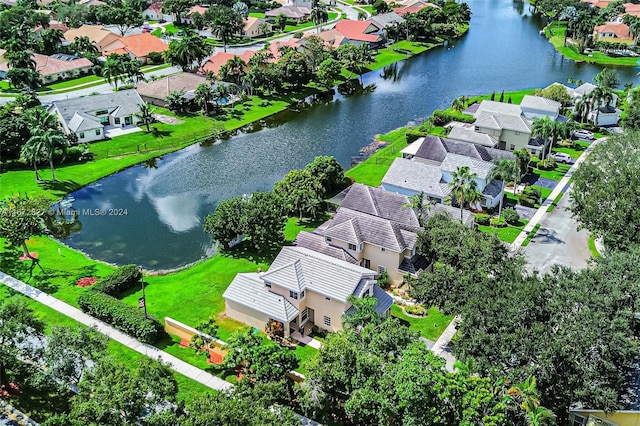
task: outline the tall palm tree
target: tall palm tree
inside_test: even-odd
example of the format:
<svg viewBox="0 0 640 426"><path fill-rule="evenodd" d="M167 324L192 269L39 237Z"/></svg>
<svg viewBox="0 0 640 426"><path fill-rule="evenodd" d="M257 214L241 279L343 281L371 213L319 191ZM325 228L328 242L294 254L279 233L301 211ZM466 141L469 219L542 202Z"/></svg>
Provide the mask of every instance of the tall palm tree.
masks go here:
<svg viewBox="0 0 640 426"><path fill-rule="evenodd" d="M550 117L546 116L543 118L534 118L532 126L532 136L538 136L543 139L544 143L541 158L541 160L544 160L546 156L546 148L549 141L554 131L554 120L550 119Z"/></svg>
<svg viewBox="0 0 640 426"><path fill-rule="evenodd" d="M204 109L205 114L208 114L208 109L209 103L213 100L214 92L210 84L206 83L201 83L203 84L198 85L195 91L194 96L194 100L197 105Z"/></svg>
<svg viewBox="0 0 640 426"><path fill-rule="evenodd" d="M502 196L499 205L499 215L500 217L503 206L505 183L506 179L513 179L514 183L514 195L515 193L516 183L521 173L520 172L519 161L508 159L501 159L496 162L494 167L489 175L489 179L501 179L502 183Z"/></svg>
<svg viewBox="0 0 640 426"><path fill-rule="evenodd" d="M27 142L28 145L32 145L31 149L42 153L44 157L48 159L50 165L52 176L52 180L56 181L53 161L56 148L61 147L65 150L68 144L67 140L60 131L49 129L35 129L32 136Z"/></svg>
<svg viewBox="0 0 640 426"><path fill-rule="evenodd" d="M312 9L310 17L311 21L316 25L317 32L319 33L322 25L328 21L328 13L325 7L319 4Z"/></svg>
<svg viewBox="0 0 640 426"><path fill-rule="evenodd" d="M579 99L576 102L573 109L573 115L574 119L583 124L586 121L591 110L591 100L586 96L584 96Z"/></svg>
<svg viewBox="0 0 640 426"><path fill-rule="evenodd" d="M241 83L241 79L244 74L244 70L247 65L245 61L238 56L234 56L233 58L228 60L226 64L228 67L228 74L234 76L235 84L240 85Z"/></svg>
<svg viewBox="0 0 640 426"><path fill-rule="evenodd" d="M39 106L30 108L25 111L25 116L31 128L34 129L38 128L41 129L50 129L54 130L60 128L60 124L58 120L57 115L49 113L43 106Z"/></svg>
<svg viewBox="0 0 640 426"><path fill-rule="evenodd" d="M425 206L425 196L424 192L420 192L420 193L412 195L408 197L408 203L403 204L401 208L411 208L416 214L419 226L423 226L425 217L428 212L430 205Z"/></svg>
<svg viewBox="0 0 640 426"><path fill-rule="evenodd" d="M100 52L95 42L91 41L88 36L79 36L74 38L74 41L69 45L70 50L74 52L78 55L82 55L91 54L98 55Z"/></svg>
<svg viewBox="0 0 640 426"><path fill-rule="evenodd" d="M466 105L469 99L465 96L460 96L453 101L451 107L454 111L461 112L466 108Z"/></svg>
<svg viewBox="0 0 640 426"><path fill-rule="evenodd" d="M109 84L113 84L116 90L117 90L119 82L125 80L125 67L123 61L118 58L114 57L109 57L105 62L101 70L102 76Z"/></svg>
<svg viewBox="0 0 640 426"><path fill-rule="evenodd" d="M463 212L465 203L469 202L473 203L478 201L478 196L480 196L475 179L478 176L474 173L471 173L469 166L461 166L451 173L452 180L448 184L451 189L451 192L455 198L460 207L460 220L463 221Z"/></svg>
<svg viewBox="0 0 640 426"><path fill-rule="evenodd" d="M135 117L138 118L141 123L146 126L146 133L150 132L150 125L153 121L153 111L151 107L148 103L144 103L139 105L139 112L135 113Z"/></svg>
<svg viewBox="0 0 640 426"><path fill-rule="evenodd" d="M21 149L21 157L29 164L33 165L35 176L36 181L41 181L37 165L46 158L41 145L35 142L29 143L29 141L23 145Z"/></svg>
<svg viewBox="0 0 640 426"><path fill-rule="evenodd" d="M187 31L186 35L179 39L173 40L169 43L168 51L165 54L167 61L173 65L177 65L181 67L183 71L188 71L192 69L195 63L200 67L200 62L206 58L210 54L211 50L210 46L198 35L191 31Z"/></svg>

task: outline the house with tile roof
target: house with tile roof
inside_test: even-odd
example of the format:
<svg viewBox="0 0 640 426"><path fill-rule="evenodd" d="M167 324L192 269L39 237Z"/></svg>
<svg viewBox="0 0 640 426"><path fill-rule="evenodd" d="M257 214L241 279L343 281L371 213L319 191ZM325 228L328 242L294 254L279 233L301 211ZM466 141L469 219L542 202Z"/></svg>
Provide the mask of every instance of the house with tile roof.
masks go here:
<svg viewBox="0 0 640 426"><path fill-rule="evenodd" d="M450 130L447 139L462 142L474 144L491 148L497 148L498 144L498 140L493 136L483 133L475 132L473 126L469 127L461 123L462 124L450 126ZM411 144L409 148L415 144Z"/></svg>
<svg viewBox="0 0 640 426"><path fill-rule="evenodd" d="M64 38L69 42L73 42L76 37L84 36L88 37L90 41L95 43L101 53L106 46L118 40L120 37L102 26L96 25L83 25L78 28L70 29L64 33Z"/></svg>
<svg viewBox="0 0 640 426"><path fill-rule="evenodd" d="M270 18L275 18L281 14L286 16L290 20L298 22L301 22L309 18L311 14L311 9L307 7L285 5L265 12L265 17Z"/></svg>
<svg viewBox="0 0 640 426"><path fill-rule="evenodd" d="M372 47L377 47L381 45L385 42L384 34L382 29L372 22L368 21L358 21L345 19L338 22L333 28L341 33L349 43L357 45L368 44Z"/></svg>
<svg viewBox="0 0 640 426"><path fill-rule="evenodd" d="M164 19L164 15L162 11L162 1L156 1L148 5L146 9L142 11L142 15L143 19L148 20L152 20L159 21Z"/></svg>
<svg viewBox="0 0 640 426"><path fill-rule="evenodd" d="M238 56L232 53L228 52L218 52L213 55L205 62L201 68L201 71L204 73L211 72L217 75L221 67L236 56ZM249 61L256 51L252 50L247 50L239 56L245 63L249 64Z"/></svg>
<svg viewBox="0 0 640 426"><path fill-rule="evenodd" d="M267 32L271 32L271 24L266 22L266 21L256 17L247 17L244 22L244 25L240 35L250 38L259 37L266 35L265 28Z"/></svg>
<svg viewBox="0 0 640 426"><path fill-rule="evenodd" d="M71 79L82 75L86 75L92 73L93 63L85 58L80 58L74 55L62 54L54 54L50 56L34 53L31 57L35 63L35 68L40 76L41 83L45 85L57 81ZM8 62L4 56L5 51L0 48L0 78L5 78L6 74L9 69Z"/></svg>
<svg viewBox="0 0 640 426"><path fill-rule="evenodd" d="M348 299L351 295L361 298L367 295L377 298L376 312L387 314L394 300L376 284L374 271L330 256L301 247L283 247L269 269L263 273L241 273L237 275L223 294L226 308L225 315L261 330L272 320L283 324L285 338L310 322L329 331L337 331L342 329L342 316L352 307Z"/></svg>
<svg viewBox="0 0 640 426"><path fill-rule="evenodd" d="M606 24L600 25L594 27L593 38L595 42L601 41L603 42L626 43L632 43L634 40L632 36L628 25L622 22L607 22Z"/></svg>
<svg viewBox="0 0 640 426"><path fill-rule="evenodd" d="M195 5L191 7L191 8L185 15L182 19L182 22L188 25L192 25L192 14L197 13L203 16L208 9L209 8L199 5Z"/></svg>
<svg viewBox="0 0 640 426"><path fill-rule="evenodd" d="M328 48L337 49L343 44L347 43L347 40L344 35L334 28L329 30L325 30L318 33L308 33L304 34L302 39L299 41L303 48L310 37L317 37L321 39Z"/></svg>
<svg viewBox="0 0 640 426"><path fill-rule="evenodd" d="M560 114L561 104L557 101L539 96L525 95L520 103L520 107L524 116L530 119L541 118L547 116L554 120L557 120Z"/></svg>
<svg viewBox="0 0 640 426"><path fill-rule="evenodd" d="M300 232L294 244L312 250L375 270L379 273L387 272L391 284L399 285L404 281L404 277L409 274L415 277L419 271L429 267L430 262L416 252L417 232L420 228L418 217L415 211L405 206L410 202L407 196L387 191L382 188L374 188L359 184L354 184L346 190L335 217L325 223L312 232ZM437 212L443 211L455 217L457 210L448 206L440 205L424 211L425 216ZM473 223L473 216L465 211L465 219Z"/></svg>
<svg viewBox="0 0 640 426"><path fill-rule="evenodd" d="M153 52L162 53L168 50L168 46L163 40L148 33L143 33L121 37L103 47L102 52L103 56L107 56L113 53L122 54L126 54L144 64L148 62L149 54Z"/></svg>
<svg viewBox="0 0 640 426"><path fill-rule="evenodd" d="M151 81L137 83L136 90L144 101L153 105L164 107L168 106L165 99L171 92L178 91L189 92L194 91L199 85L208 82L204 76L191 73L185 73L183 72L167 76Z"/></svg>
<svg viewBox="0 0 640 426"><path fill-rule="evenodd" d="M595 108L589 112L587 119L595 124L599 126L614 126L618 124L622 111L617 108L618 97L615 93L611 93L611 98L608 102L603 99L600 102L597 109ZM558 85L564 87L571 98L571 103L568 107L572 111L576 103L586 96L588 96L598 87L591 83L584 83L576 88L572 88L557 82L556 82L549 86Z"/></svg>
<svg viewBox="0 0 640 426"><path fill-rule="evenodd" d="M66 134L75 133L80 143L105 139L105 129L112 127L123 127L135 125L139 120L136 116L144 102L134 88L111 93L54 101L49 108L50 112L56 114Z"/></svg>
<svg viewBox="0 0 640 426"><path fill-rule="evenodd" d="M371 22L379 28L382 29L390 27L397 24L402 24L405 19L393 11L385 13L371 16L367 21Z"/></svg>

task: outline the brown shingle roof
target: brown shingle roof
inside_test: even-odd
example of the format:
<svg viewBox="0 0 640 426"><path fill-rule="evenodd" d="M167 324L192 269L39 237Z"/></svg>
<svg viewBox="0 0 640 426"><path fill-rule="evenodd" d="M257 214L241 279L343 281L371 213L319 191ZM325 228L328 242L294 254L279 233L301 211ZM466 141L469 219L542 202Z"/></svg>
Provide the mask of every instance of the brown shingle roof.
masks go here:
<svg viewBox="0 0 640 426"><path fill-rule="evenodd" d="M195 90L199 85L206 82L206 78L192 73L180 73L161 78L151 82L143 82L138 84L136 89L141 96L146 97L163 100L168 96L170 92L177 91L182 91L186 92L191 90Z"/></svg>

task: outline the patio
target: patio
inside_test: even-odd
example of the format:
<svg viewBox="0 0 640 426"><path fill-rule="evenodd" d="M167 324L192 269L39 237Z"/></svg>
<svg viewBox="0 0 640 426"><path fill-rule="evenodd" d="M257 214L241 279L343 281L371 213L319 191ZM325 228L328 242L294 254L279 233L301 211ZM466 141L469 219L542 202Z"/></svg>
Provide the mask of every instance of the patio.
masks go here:
<svg viewBox="0 0 640 426"><path fill-rule="evenodd" d="M142 130L141 128L134 125L127 125L123 127L121 126L104 126L104 133L105 137L110 138L114 138L126 134L138 132Z"/></svg>

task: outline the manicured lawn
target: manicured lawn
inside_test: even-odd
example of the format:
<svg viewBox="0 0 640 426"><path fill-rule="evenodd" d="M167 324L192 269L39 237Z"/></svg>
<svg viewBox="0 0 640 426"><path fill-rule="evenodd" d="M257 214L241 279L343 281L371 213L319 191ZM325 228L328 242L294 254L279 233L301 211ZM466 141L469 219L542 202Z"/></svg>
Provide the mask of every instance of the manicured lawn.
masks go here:
<svg viewBox="0 0 640 426"><path fill-rule="evenodd" d="M323 215L314 220L308 220L304 219L300 222L298 218L292 217L288 219L284 232L286 242L293 242L296 238L299 232L304 231L313 231L320 225L329 219L329 215Z"/></svg>
<svg viewBox="0 0 640 426"><path fill-rule="evenodd" d="M403 40L401 42L395 43L389 47L378 50L378 53L375 57L375 61L367 66L367 70L376 70L398 61L406 59L411 56L421 53L436 45L431 44L414 42Z"/></svg>
<svg viewBox="0 0 640 426"><path fill-rule="evenodd" d="M555 152L565 153L570 155L571 157L575 159L579 158L590 144L589 142L576 141L574 148L568 147L554 147L553 150Z"/></svg>
<svg viewBox="0 0 640 426"><path fill-rule="evenodd" d="M535 235L539 229L541 225L539 223L534 226L534 227L525 240L523 241L522 246L523 247L527 246Z"/></svg>
<svg viewBox="0 0 640 426"><path fill-rule="evenodd" d="M483 225L478 225L478 229L483 232L490 234L496 234L501 241L508 243L512 243L517 237L521 232L528 222L528 220L520 220L517 225L508 225L507 227L499 228Z"/></svg>
<svg viewBox="0 0 640 426"><path fill-rule="evenodd" d="M284 31L285 32L293 32L295 31L308 29L315 26L314 22L308 21L310 22L299 23L301 24L290 25L286 25Z"/></svg>
<svg viewBox="0 0 640 426"><path fill-rule="evenodd" d="M525 90L513 91L509 92L505 91L504 94L504 102L507 102L510 97L513 104L521 104L522 100L525 95L533 95L536 89L523 89ZM491 100L491 94L484 94L482 95L474 96L470 97L469 105L475 102L480 102L483 100ZM494 100L499 101L502 96L502 91L494 92Z"/></svg>
<svg viewBox="0 0 640 426"><path fill-rule="evenodd" d="M560 181L572 166L562 163L556 163L556 166L554 170L543 170L536 168L534 170L534 174L547 179L556 181Z"/></svg>
<svg viewBox="0 0 640 426"><path fill-rule="evenodd" d="M251 17L260 18L265 18L265 13L263 12L253 12L249 13L250 18Z"/></svg>
<svg viewBox="0 0 640 426"><path fill-rule="evenodd" d="M451 315L445 315L436 308L431 306L426 317L414 317L406 315L400 306L394 304L391 308L391 315L398 318L409 326L409 329L419 332L422 337L431 340L437 340L442 333L454 317Z"/></svg>
<svg viewBox="0 0 640 426"><path fill-rule="evenodd" d="M595 236L591 235L588 240L588 247L590 252L593 259L597 259L601 257L601 256L597 249L595 245Z"/></svg>
<svg viewBox="0 0 640 426"><path fill-rule="evenodd" d="M564 193L562 192L560 192L549 206L547 210L547 212L549 212L553 211L556 206L557 208L557 205L561 199L564 195Z"/></svg>
<svg viewBox="0 0 640 426"><path fill-rule="evenodd" d="M380 140L389 142L388 146L377 151L370 157L361 163L355 166L346 172L346 175L352 178L357 182L370 186L375 187L379 186L384 176L392 163L394 159L401 156L400 151L407 146L405 134L407 128L399 128L379 137Z"/></svg>

